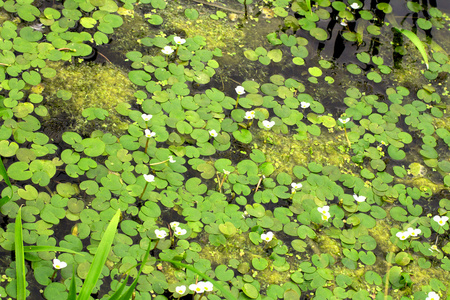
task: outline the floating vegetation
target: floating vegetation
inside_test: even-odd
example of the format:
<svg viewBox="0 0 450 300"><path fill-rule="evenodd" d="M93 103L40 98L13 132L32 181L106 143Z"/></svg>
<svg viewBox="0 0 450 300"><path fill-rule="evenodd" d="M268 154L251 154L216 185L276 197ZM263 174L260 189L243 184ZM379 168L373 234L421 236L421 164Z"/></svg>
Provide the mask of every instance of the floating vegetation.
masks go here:
<svg viewBox="0 0 450 300"><path fill-rule="evenodd" d="M450 28L449 17L437 7L406 0L405 12L389 3L373 1L285 0L254 2L168 2L161 0L126 1L98 0L67 0L37 7L33 2L8 0L0 5L0 111L1 203L0 246L6 251L15 251L16 261L1 260L0 297L24 299L38 289L44 299L163 299L189 297L196 299L435 299L449 297L450 245L449 241L450 129L448 122L448 43L440 32Z"/></svg>

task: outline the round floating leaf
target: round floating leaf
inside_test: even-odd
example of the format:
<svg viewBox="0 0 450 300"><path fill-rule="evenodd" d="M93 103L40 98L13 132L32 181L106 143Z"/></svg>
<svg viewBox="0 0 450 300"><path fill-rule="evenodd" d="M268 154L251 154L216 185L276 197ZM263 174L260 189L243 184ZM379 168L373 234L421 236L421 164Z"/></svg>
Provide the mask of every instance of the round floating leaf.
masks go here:
<svg viewBox="0 0 450 300"><path fill-rule="evenodd" d="M198 18L199 14L197 10L195 9L186 9L184 12L186 17L192 20L196 20Z"/></svg>
<svg viewBox="0 0 450 300"><path fill-rule="evenodd" d="M233 270L228 269L228 267L224 265L219 265L215 270L216 278L222 281L228 281L234 278L234 274Z"/></svg>
<svg viewBox="0 0 450 300"><path fill-rule="evenodd" d="M105 150L105 144L102 140L95 138L87 138L83 140L82 139L81 144L85 147L84 152L85 154L92 157L96 157L102 155Z"/></svg>
<svg viewBox="0 0 450 300"><path fill-rule="evenodd" d="M233 131L233 135L235 139L245 144L247 144L251 142L252 140L252 135L250 131L246 129L243 129L239 131Z"/></svg>
<svg viewBox="0 0 450 300"><path fill-rule="evenodd" d="M424 30L428 30L432 28L432 23L429 21L425 19L421 18L420 17L417 21L417 25L422 29Z"/></svg>
<svg viewBox="0 0 450 300"><path fill-rule="evenodd" d="M310 30L311 37L312 36L318 40L320 41L324 41L327 40L328 36L328 34L324 29L317 27L316 27Z"/></svg>
<svg viewBox="0 0 450 300"><path fill-rule="evenodd" d="M368 253L361 251L363 252L359 252L359 258L361 261L362 262L367 265L373 265L376 261L376 257L374 253L371 251L366 252Z"/></svg>
<svg viewBox="0 0 450 300"><path fill-rule="evenodd" d="M243 291L246 296L252 299L256 299L259 295L257 288L252 285L246 282L242 288Z"/></svg>
<svg viewBox="0 0 450 300"><path fill-rule="evenodd" d="M313 76L318 77L322 75L323 73L321 69L317 67L310 67L312 68L308 68L308 72Z"/></svg>
<svg viewBox="0 0 450 300"><path fill-rule="evenodd" d="M148 20L149 23L153 25L159 25L163 23L163 20L161 16L154 14L153 15L152 14Z"/></svg>
<svg viewBox="0 0 450 300"><path fill-rule="evenodd" d="M96 24L97 22L98 21L93 18L89 17L84 17L80 19L80 23L83 27L88 28L93 28Z"/></svg>
<svg viewBox="0 0 450 300"><path fill-rule="evenodd" d="M267 268L268 266L268 261L264 258L253 258L252 260L252 264L253 266L256 270L261 271Z"/></svg>

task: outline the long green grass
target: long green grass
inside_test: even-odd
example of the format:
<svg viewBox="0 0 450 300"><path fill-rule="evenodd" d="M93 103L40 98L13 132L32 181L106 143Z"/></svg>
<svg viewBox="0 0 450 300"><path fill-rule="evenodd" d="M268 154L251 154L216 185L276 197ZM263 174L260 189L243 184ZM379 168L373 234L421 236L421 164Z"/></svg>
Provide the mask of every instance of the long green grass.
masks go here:
<svg viewBox="0 0 450 300"><path fill-rule="evenodd" d="M419 51L426 65L426 66L428 70L429 66L428 56L424 46L422 42L415 33L412 32L408 30L395 27L393 28L407 37L407 38L411 40L411 41L416 47Z"/></svg>
<svg viewBox="0 0 450 300"><path fill-rule="evenodd" d="M17 300L26 300L26 271L24 253L23 236L21 216L21 207L20 207L17 214L15 222L15 249L16 271L17 298Z"/></svg>
<svg viewBox="0 0 450 300"><path fill-rule="evenodd" d="M11 194L10 196L6 196L0 199L0 208L5 204L10 201L13 196L13 190L9 177L2 161L1 156L0 158L0 174L5 181L5 183L9 186L11 190Z"/></svg>
<svg viewBox="0 0 450 300"><path fill-rule="evenodd" d="M106 261L109 254L121 215L120 209L118 209L108 225L108 226L98 246L97 251L95 255L87 276L84 282L78 297L77 296L77 300L88 300L98 280Z"/></svg>
<svg viewBox="0 0 450 300"><path fill-rule="evenodd" d="M89 299L92 290L97 282L110 250L120 219L121 213L119 208L109 224L99 245L92 264L78 297L76 297L75 270L73 274L72 281L70 286L68 300L77 300ZM17 300L26 300L26 272L24 252L41 252L56 251L84 255L83 253L77 252L67 248L51 246L23 246L23 237L21 213L21 208L19 208L16 218L15 225L15 246L16 264ZM118 298L112 298L110 299L126 300L130 299L132 293L137 283L137 280L142 271L143 266L147 262L151 243L150 243L142 264L138 275L132 285L122 297ZM126 284L126 279L125 284L119 294L119 296Z"/></svg>

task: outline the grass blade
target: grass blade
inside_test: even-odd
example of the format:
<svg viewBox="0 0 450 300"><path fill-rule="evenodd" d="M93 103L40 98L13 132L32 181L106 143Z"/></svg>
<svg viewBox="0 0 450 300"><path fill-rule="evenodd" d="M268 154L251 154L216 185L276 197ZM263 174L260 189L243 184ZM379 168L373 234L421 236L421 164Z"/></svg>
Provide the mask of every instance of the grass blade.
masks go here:
<svg viewBox="0 0 450 300"><path fill-rule="evenodd" d="M51 251L56 252L56 251L60 252L64 252L68 253L77 254L84 256L84 253L78 252L67 248L54 246L25 246L24 248L24 252L47 252Z"/></svg>
<svg viewBox="0 0 450 300"><path fill-rule="evenodd" d="M13 196L13 190L9 177L2 161L1 156L0 159L0 174L5 181L6 184L10 187L11 191L11 196L6 196L0 199L0 208L6 203L10 201Z"/></svg>
<svg viewBox="0 0 450 300"><path fill-rule="evenodd" d="M17 292L17 300L26 300L26 279L25 262L24 255L23 236L21 216L21 208L19 208L16 218L15 223L15 254L16 270Z"/></svg>
<svg viewBox="0 0 450 300"><path fill-rule="evenodd" d="M121 296L119 300L126 300L130 299L135 288L138 282L139 277L142 272L143 269L148 260L149 253L151 249L152 242L150 240L149 243L148 248L147 250L143 260L140 267L139 272L137 276L130 287L128 289L126 293L122 296ZM113 298L109 299L112 300L113 300Z"/></svg>
<svg viewBox="0 0 450 300"><path fill-rule="evenodd" d="M127 275L127 276L124 281L123 281L119 287L108 300L118 300L120 296L125 288L129 277L129 275Z"/></svg>
<svg viewBox="0 0 450 300"><path fill-rule="evenodd" d="M103 267L109 254L114 237L116 233L117 227L120 219L121 213L119 208L116 213L110 222L98 246L97 251L95 255L87 276L84 282L77 300L88 300L90 296L92 291L98 280Z"/></svg>
<svg viewBox="0 0 450 300"><path fill-rule="evenodd" d="M311 0L307 0L305 1L311 15L312 15Z"/></svg>
<svg viewBox="0 0 450 300"><path fill-rule="evenodd" d="M415 33L405 29L401 29L396 27L393 28L404 35L409 39L410 39L413 44L414 44L419 51L427 67L427 69L429 68L428 61L428 56L424 46L422 42Z"/></svg>
<svg viewBox="0 0 450 300"><path fill-rule="evenodd" d="M195 273L197 274L206 280L211 282L214 286L216 288L220 291L221 291L224 296L229 300L237 300L237 298L227 290L218 282L214 280L210 277L203 273L197 269L189 265L177 261L162 259L158 259L156 260L169 262L179 267L183 267L190 270Z"/></svg>
<svg viewBox="0 0 450 300"><path fill-rule="evenodd" d="M73 267L73 275L72 277L67 300L76 300L76 282L75 275L76 277L75 270L75 264Z"/></svg>

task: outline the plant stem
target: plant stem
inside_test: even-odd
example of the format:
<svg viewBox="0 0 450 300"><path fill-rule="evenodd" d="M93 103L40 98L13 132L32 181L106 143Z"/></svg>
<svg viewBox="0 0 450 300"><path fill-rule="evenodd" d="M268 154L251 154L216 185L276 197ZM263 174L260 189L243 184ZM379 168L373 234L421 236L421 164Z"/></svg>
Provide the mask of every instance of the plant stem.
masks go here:
<svg viewBox="0 0 450 300"><path fill-rule="evenodd" d="M238 106L238 104L240 97L239 93L237 96L235 108L239 107Z"/></svg>
<svg viewBox="0 0 450 300"><path fill-rule="evenodd" d="M149 164L149 166L159 165L165 163L169 161L169 159L165 160L160 162Z"/></svg>
<svg viewBox="0 0 450 300"><path fill-rule="evenodd" d="M244 12L245 10L244 14L244 18L247 19L248 12L247 9L247 2L248 1L244 0Z"/></svg>
<svg viewBox="0 0 450 300"><path fill-rule="evenodd" d="M347 132L345 127L344 126L344 131L345 135L349 148L351 148L351 143L348 137Z"/></svg>
<svg viewBox="0 0 450 300"><path fill-rule="evenodd" d="M142 193L140 196L140 198L141 200L145 192L148 185L148 182L146 182L146 184Z"/></svg>
<svg viewBox="0 0 450 300"><path fill-rule="evenodd" d="M388 264L388 268L386 276L385 288L384 295L384 300L387 300L388 298L389 284L389 280L391 264L389 262Z"/></svg>
<svg viewBox="0 0 450 300"><path fill-rule="evenodd" d="M148 137L146 143L144 153L147 153L148 146L149 142L149 138Z"/></svg>
<svg viewBox="0 0 450 300"><path fill-rule="evenodd" d="M257 192L264 177L262 176L261 176L259 181L256 187L255 192L256 193Z"/></svg>
<svg viewBox="0 0 450 300"><path fill-rule="evenodd" d="M54 270L54 272L51 278L52 283L56 275L57 271L58 270Z"/></svg>
<svg viewBox="0 0 450 300"><path fill-rule="evenodd" d="M225 173L224 175L221 182L219 184L219 192L221 192L221 189L227 176Z"/></svg>

